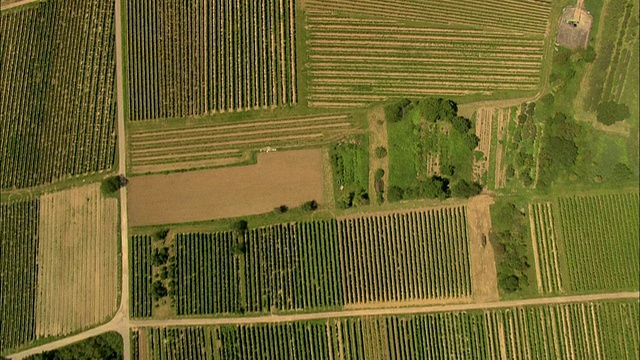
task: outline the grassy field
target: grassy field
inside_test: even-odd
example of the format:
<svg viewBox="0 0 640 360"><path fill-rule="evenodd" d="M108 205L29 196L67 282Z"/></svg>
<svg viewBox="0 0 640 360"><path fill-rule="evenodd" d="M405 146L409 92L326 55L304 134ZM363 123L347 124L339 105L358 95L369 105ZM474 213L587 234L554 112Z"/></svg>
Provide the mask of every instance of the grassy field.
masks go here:
<svg viewBox="0 0 640 360"><path fill-rule="evenodd" d="M102 0L82 1L63 1L53 0L1 13L0 31L3 41L0 51L0 60L4 63L0 84L3 90L0 99L0 124L3 130L0 134L0 147L2 151L0 185L2 189L32 187L111 169L115 159L115 69L114 2Z"/></svg>
<svg viewBox="0 0 640 360"><path fill-rule="evenodd" d="M638 340L634 335L638 330L638 301L631 300L623 302L578 303L558 305L518 307L495 310L399 316L331 319L321 321L229 326L164 328L148 328L135 330L137 345L133 358L143 360L154 358L229 359L274 359L283 357L305 359L404 359L414 357L424 359L464 358L483 359L522 358L634 358L637 352Z"/></svg>

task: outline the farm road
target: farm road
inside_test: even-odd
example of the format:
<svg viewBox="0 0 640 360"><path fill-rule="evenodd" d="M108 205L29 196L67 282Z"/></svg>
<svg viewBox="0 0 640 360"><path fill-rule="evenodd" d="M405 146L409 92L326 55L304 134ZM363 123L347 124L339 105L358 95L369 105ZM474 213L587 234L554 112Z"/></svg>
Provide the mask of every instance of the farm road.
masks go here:
<svg viewBox="0 0 640 360"><path fill-rule="evenodd" d="M6 2L2 1L2 6L0 6L0 10L5 10L24 5L31 3L38 2L43 1L41 0L25 0L23 1L18 1L12 2L10 1Z"/></svg>
<svg viewBox="0 0 640 360"><path fill-rule="evenodd" d="M320 320L350 317L421 314L441 312L481 310L497 309L511 307L600 301L607 300L640 299L640 292L617 292L611 293L541 298L507 301L500 301L484 303L472 303L411 307L401 307L351 310L297 314L277 315L267 315L251 317L209 318L194 318L151 320L130 320L119 315L108 323L85 332L8 356L12 359L21 359L25 357L58 348L110 331L118 331L123 337L128 338L130 328L178 326L236 325L245 324L279 323L286 322ZM125 359L129 358L131 352L124 352Z"/></svg>

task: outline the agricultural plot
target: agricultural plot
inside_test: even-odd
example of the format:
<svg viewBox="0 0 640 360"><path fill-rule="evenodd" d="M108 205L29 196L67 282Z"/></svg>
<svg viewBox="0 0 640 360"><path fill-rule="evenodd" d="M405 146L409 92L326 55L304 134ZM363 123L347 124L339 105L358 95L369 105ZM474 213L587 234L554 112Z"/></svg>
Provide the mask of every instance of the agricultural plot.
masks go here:
<svg viewBox="0 0 640 360"><path fill-rule="evenodd" d="M118 203L116 198L103 198L99 183L54 193L43 195L40 200L38 263L38 288L35 305L36 311L36 336L41 337L67 334L107 320L117 310L118 278Z"/></svg>
<svg viewBox="0 0 640 360"><path fill-rule="evenodd" d="M152 302L150 285L152 281L152 265L151 261L152 251L152 240L151 236L139 235L131 236L131 262L130 266L131 272L131 289L130 287L131 302L130 309L131 313L131 317L147 317L152 315Z"/></svg>
<svg viewBox="0 0 640 360"><path fill-rule="evenodd" d="M0 316L0 353L4 353L8 349L16 347L35 339L35 304L38 274L37 252L39 239L38 216L39 201L37 199L0 205L0 247L2 251L0 258Z"/></svg>
<svg viewBox="0 0 640 360"><path fill-rule="evenodd" d="M399 316L349 318L287 323L183 328L152 328L138 330L150 338L145 353L151 354L152 358L229 359L278 359L285 358L308 359L449 359L632 359L637 358L638 340L638 301L625 302L578 303L542 306L509 308L482 312L457 312Z"/></svg>
<svg viewBox="0 0 640 360"><path fill-rule="evenodd" d="M445 96L481 95L491 96L501 92L514 92L533 93L539 86L545 32L550 3L529 1L492 4L425 1L333 0L327 1L311 0L305 2L308 57L307 72L309 91L307 102L310 107L357 107L391 98L418 98L432 95ZM452 22L464 27L451 27Z"/></svg>
<svg viewBox="0 0 640 360"><path fill-rule="evenodd" d="M0 60L3 65L0 80L2 91L0 98L0 147L3 155L0 161L0 188L22 188L45 184L75 176L108 170L113 166L115 154L115 69L114 2L106 0L70 1L52 0L33 4L20 10L2 11L0 25Z"/></svg>
<svg viewBox="0 0 640 360"><path fill-rule="evenodd" d="M471 296L470 266L469 261L465 207L448 207L424 211L339 219L338 234L344 304L361 304L369 302L378 302L457 298Z"/></svg>
<svg viewBox="0 0 640 360"><path fill-rule="evenodd" d="M166 124L152 128L145 124L132 124L129 153L131 161L130 170L134 173L148 173L220 166L248 161L252 152L275 149L279 151L295 148L308 147L317 147L356 131L351 116L344 114L327 114L325 115L275 118L246 121L231 120L212 123L207 121L197 125L189 124L178 125Z"/></svg>
<svg viewBox="0 0 640 360"><path fill-rule="evenodd" d="M128 72L131 120L186 117L226 111L235 111L296 104L297 98L295 40L295 5L293 0L233 1L213 0L185 3L181 1L150 2L143 0L127 2L127 43L129 63Z"/></svg>
<svg viewBox="0 0 640 360"><path fill-rule="evenodd" d="M555 223L551 203L546 201L546 203L530 204L528 209L530 222L531 234L534 256L534 263L536 270L536 280L539 293L554 293L563 292L562 279L559 262L560 255L558 249Z"/></svg>
<svg viewBox="0 0 640 360"><path fill-rule="evenodd" d="M475 129L479 142L478 146L474 155L473 172L473 180L487 185L486 177L489 170L492 146L492 140L493 120L496 109L492 108L480 108L475 115Z"/></svg>
<svg viewBox="0 0 640 360"><path fill-rule="evenodd" d="M240 259L231 252L236 240L233 233L229 232L212 234L178 234L176 238L176 299L178 315L229 313L238 312L244 306L240 302Z"/></svg>
<svg viewBox="0 0 640 360"><path fill-rule="evenodd" d="M557 204L561 237L560 245L564 253L564 261L568 269L569 278L563 281L566 288L576 292L603 290L639 289L640 259L638 217L639 219L638 192L629 192L605 195L583 195L563 197L559 198Z"/></svg>

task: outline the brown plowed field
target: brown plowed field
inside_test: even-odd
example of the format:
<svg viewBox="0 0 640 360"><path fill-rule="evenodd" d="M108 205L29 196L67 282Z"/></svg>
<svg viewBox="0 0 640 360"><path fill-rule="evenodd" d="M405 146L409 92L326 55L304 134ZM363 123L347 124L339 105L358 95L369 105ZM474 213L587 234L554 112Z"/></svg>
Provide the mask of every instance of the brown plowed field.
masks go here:
<svg viewBox="0 0 640 360"><path fill-rule="evenodd" d="M132 226L141 226L199 221L212 219L237 217L267 212L284 203L290 207L297 207L306 201L314 199L320 203L323 203L323 178L321 150L301 150L260 154L256 165L179 173L136 177L131 178L128 186L129 196L129 221Z"/></svg>

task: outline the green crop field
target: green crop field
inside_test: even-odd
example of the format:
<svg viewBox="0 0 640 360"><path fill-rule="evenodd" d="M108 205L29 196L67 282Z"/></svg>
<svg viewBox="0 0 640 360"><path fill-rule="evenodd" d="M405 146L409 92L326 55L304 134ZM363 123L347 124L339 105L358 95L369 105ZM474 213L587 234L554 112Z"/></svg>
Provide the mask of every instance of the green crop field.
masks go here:
<svg viewBox="0 0 640 360"><path fill-rule="evenodd" d="M539 88L546 21L550 10L550 3L546 1L496 2L415 1L347 0L305 0L308 59L308 106L313 107L359 107L389 98L407 97L414 98L432 95L447 96L480 95L489 96L502 92L532 94Z"/></svg>
<svg viewBox="0 0 640 360"><path fill-rule="evenodd" d="M152 305L150 285L152 278L152 267L151 263L152 249L152 238L149 236L133 236L131 239L131 286L130 290L131 298L131 303L130 308L132 317L144 317L151 316L152 312Z"/></svg>
<svg viewBox="0 0 640 360"><path fill-rule="evenodd" d="M625 192L605 195L580 195L559 197L556 202L538 203L530 206L530 218L532 225L532 239L537 253L536 266L538 270L538 287L541 292L583 292L626 289L635 290L639 289L640 265L638 238L638 192Z"/></svg>
<svg viewBox="0 0 640 360"><path fill-rule="evenodd" d="M219 112L264 108L281 105L295 105L297 101L295 38L295 6L293 0L256 2L251 0L234 1L210 0L197 3L186 3L179 1L150 2L141 0L127 2L127 37L129 64L128 73L131 120L184 117Z"/></svg>
<svg viewBox="0 0 640 360"><path fill-rule="evenodd" d="M4 351L35 339L35 311L38 276L37 254L39 241L38 232L38 216L39 200L30 200L0 205L0 247L2 251L0 258L0 324L0 354Z"/></svg>
<svg viewBox="0 0 640 360"><path fill-rule="evenodd" d="M2 12L0 24L0 60L3 65L0 80L2 91L0 98L0 147L3 154L1 160L0 185L1 189L31 187L69 178L75 176L108 170L113 165L115 156L115 69L114 2L105 0L73 1L52 0L43 2L19 10Z"/></svg>
<svg viewBox="0 0 640 360"><path fill-rule="evenodd" d="M155 359L175 358L204 359L275 359L286 358L309 359L449 359L523 359L527 358L546 359L612 359L637 358L638 340L638 302L634 300L625 302L576 303L557 305L519 307L483 311L439 313L412 315L332 319L319 321L251 325L138 329L136 339L139 345L141 337L145 339L145 352Z"/></svg>
<svg viewBox="0 0 640 360"><path fill-rule="evenodd" d="M471 296L471 284L465 207L446 207L430 210L343 218L335 220L291 223L255 228L240 236L233 232L177 234L175 241L175 282L176 315L217 314L244 312L254 313L331 308L375 302L465 298ZM138 249L150 238L134 236L132 240L133 293L135 316L147 316L148 302L147 294L151 279L145 272L150 251Z"/></svg>

